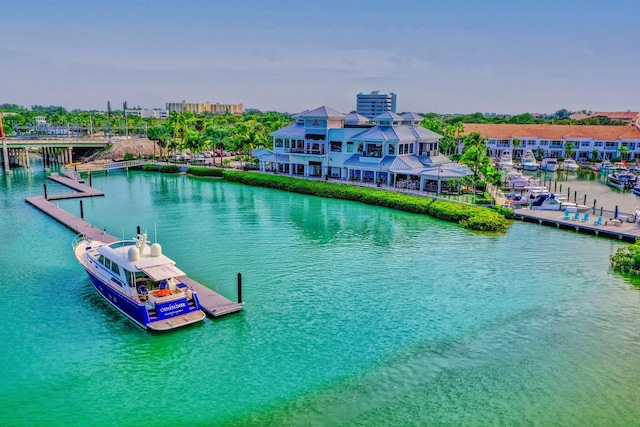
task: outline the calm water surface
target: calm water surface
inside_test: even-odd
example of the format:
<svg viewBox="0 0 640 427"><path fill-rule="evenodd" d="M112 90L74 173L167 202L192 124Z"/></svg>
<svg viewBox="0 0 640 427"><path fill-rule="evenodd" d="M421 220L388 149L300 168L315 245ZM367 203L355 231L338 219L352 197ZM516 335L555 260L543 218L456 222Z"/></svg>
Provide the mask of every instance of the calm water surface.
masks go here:
<svg viewBox="0 0 640 427"><path fill-rule="evenodd" d="M454 225L426 217L344 201L323 199L207 179L132 172L93 177L93 185L107 196L83 200L86 220L116 236L132 237L138 224L189 275L235 300L237 272L243 272L245 311L167 334L146 333L105 304L90 287L88 277L71 255L73 233L24 202L25 197L42 194L45 174L19 171L12 177L3 176L0 191L0 284L3 325L1 329L0 424L5 425L527 425L539 426L638 425L640 418L640 289L608 270L608 258L621 243L525 223L515 223L504 237L475 236ZM59 206L79 215L79 201L62 201ZM49 181L49 193L68 191Z"/></svg>

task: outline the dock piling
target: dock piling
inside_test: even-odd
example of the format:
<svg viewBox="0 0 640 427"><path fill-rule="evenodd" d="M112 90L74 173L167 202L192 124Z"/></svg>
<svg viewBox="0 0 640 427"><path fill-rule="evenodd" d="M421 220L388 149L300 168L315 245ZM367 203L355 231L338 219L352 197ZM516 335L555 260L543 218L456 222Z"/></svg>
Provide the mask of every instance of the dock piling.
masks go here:
<svg viewBox="0 0 640 427"><path fill-rule="evenodd" d="M44 185L44 198L47 199L47 190L46 183L42 185Z"/></svg>
<svg viewBox="0 0 640 427"><path fill-rule="evenodd" d="M141 229L139 225L138 224L136 231L137 229L137 235L140 235L141 233Z"/></svg>
<svg viewBox="0 0 640 427"><path fill-rule="evenodd" d="M88 173L89 181L89 186L92 187L92 178L90 170Z"/></svg>
<svg viewBox="0 0 640 427"><path fill-rule="evenodd" d="M242 304L242 277L241 273L238 273L237 276L237 287L238 301L236 301L240 304Z"/></svg>
<svg viewBox="0 0 640 427"><path fill-rule="evenodd" d="M80 202L80 218L84 220L83 203L83 201L82 200L78 201Z"/></svg>

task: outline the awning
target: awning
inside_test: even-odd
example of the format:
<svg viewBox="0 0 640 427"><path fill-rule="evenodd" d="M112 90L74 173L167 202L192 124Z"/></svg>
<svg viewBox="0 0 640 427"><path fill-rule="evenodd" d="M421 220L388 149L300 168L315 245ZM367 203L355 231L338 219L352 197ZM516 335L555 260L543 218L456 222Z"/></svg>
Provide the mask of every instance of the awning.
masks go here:
<svg viewBox="0 0 640 427"><path fill-rule="evenodd" d="M174 277L187 275L176 267L170 264L163 265L143 268L141 270L155 281L159 281Z"/></svg>

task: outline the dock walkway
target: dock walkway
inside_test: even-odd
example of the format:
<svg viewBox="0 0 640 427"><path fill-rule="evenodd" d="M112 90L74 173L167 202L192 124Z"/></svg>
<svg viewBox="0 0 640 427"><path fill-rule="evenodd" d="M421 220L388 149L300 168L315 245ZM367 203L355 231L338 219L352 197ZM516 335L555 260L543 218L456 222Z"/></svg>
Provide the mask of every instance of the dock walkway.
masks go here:
<svg viewBox="0 0 640 427"><path fill-rule="evenodd" d="M111 243L119 239L94 226L51 203L50 200L54 200L98 196L103 196L104 194L90 187L69 178L57 175L50 175L50 179L75 190L77 192L55 195L30 197L25 201L77 233L85 235L95 240ZM208 315L215 318L241 311L243 307L242 303L234 302L228 299L196 281L186 276L181 276L180 280L185 284L191 287L196 291L202 310Z"/></svg>
<svg viewBox="0 0 640 427"><path fill-rule="evenodd" d="M640 224L636 222L620 221L610 221L613 219L603 217L602 225L595 225L594 222L600 216L591 214L588 221L582 221L584 214L580 214L580 219L576 220L571 219L565 220L563 211L537 210L532 210L525 208L514 210L516 218L523 221L536 223L543 225L595 235L601 237L616 239L634 243L640 238Z"/></svg>

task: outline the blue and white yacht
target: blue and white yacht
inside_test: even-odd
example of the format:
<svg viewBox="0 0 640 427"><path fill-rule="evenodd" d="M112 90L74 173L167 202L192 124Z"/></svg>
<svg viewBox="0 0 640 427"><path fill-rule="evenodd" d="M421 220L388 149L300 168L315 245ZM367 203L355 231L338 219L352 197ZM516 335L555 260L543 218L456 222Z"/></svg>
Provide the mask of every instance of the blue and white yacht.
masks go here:
<svg viewBox="0 0 640 427"><path fill-rule="evenodd" d="M98 241L79 234L72 243L75 258L85 269L89 275L93 286L106 301L139 326L148 330L165 331L202 321L205 317L195 291L182 283L181 278L187 275L176 267L174 261L162 254L162 249L158 243L148 244L146 234L138 234L136 239L111 242Z"/></svg>

